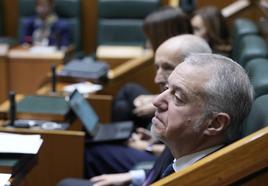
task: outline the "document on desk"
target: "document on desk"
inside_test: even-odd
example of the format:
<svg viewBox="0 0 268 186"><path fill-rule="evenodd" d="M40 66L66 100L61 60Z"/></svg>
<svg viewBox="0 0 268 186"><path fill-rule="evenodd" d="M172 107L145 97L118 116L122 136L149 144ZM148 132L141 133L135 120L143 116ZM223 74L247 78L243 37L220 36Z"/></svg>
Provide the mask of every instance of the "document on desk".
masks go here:
<svg viewBox="0 0 268 186"><path fill-rule="evenodd" d="M102 89L103 87L103 86L99 84L95 84L88 82L80 82L82 83L77 83L65 86L64 87L64 91L68 93L72 93L76 88L81 94L87 94L96 92Z"/></svg>
<svg viewBox="0 0 268 186"><path fill-rule="evenodd" d="M11 176L11 174L8 174L0 173L0 186L3 186L8 185L9 182L8 182Z"/></svg>
<svg viewBox="0 0 268 186"><path fill-rule="evenodd" d="M29 52L33 53L37 53L41 54L39 53L51 54L56 52L57 51L56 47L52 46L34 46L30 48Z"/></svg>
<svg viewBox="0 0 268 186"><path fill-rule="evenodd" d="M37 154L39 149L40 148L43 141L43 140L40 135L26 135L18 134L4 133L0 132L0 153L10 153L29 154Z"/></svg>

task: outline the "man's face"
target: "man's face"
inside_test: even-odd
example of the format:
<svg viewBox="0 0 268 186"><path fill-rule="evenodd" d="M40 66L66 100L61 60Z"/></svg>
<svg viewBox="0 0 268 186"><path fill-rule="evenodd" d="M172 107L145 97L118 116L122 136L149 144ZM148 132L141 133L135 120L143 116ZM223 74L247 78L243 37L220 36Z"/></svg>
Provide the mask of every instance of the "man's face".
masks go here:
<svg viewBox="0 0 268 186"><path fill-rule="evenodd" d="M166 86L168 78L171 73L179 63L180 62L178 58L178 52L173 49L175 48L169 45L161 45L156 52L155 57L156 74L154 80L156 84L160 86L161 91L163 91L165 86Z"/></svg>
<svg viewBox="0 0 268 186"><path fill-rule="evenodd" d="M41 19L45 20L50 13L52 8L51 5L48 0L38 0L37 3L36 7L36 11L38 15Z"/></svg>
<svg viewBox="0 0 268 186"><path fill-rule="evenodd" d="M206 119L204 115L204 95L202 89L203 84L208 81L208 76L206 70L202 68L183 63L178 65L178 66L175 70L170 76L168 80L168 88L162 93L154 100L154 104L157 109L154 117L152 121L153 123L151 130L152 133L155 137L164 142L169 146L177 146L183 143L187 143L192 140L198 141L202 134L202 132L205 128Z"/></svg>

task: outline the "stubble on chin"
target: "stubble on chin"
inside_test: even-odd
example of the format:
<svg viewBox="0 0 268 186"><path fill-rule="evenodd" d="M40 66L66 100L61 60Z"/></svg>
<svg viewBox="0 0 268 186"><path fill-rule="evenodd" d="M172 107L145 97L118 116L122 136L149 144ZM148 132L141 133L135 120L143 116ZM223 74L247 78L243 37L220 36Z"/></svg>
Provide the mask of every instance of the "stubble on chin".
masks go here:
<svg viewBox="0 0 268 186"><path fill-rule="evenodd" d="M157 141L158 140L162 142L164 142L163 137L162 138L161 133L160 135L158 131L157 133L157 130L155 126L154 125L153 123L151 126L151 129L150 130L152 138Z"/></svg>

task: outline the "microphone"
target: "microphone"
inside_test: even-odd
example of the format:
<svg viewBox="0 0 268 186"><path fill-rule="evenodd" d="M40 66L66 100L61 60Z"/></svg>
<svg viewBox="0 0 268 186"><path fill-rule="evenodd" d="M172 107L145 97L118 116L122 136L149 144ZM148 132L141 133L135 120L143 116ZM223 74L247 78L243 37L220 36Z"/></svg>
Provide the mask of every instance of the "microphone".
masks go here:
<svg viewBox="0 0 268 186"><path fill-rule="evenodd" d="M11 126L15 126L14 125L16 118L16 102L15 97L16 93L14 91L10 91L9 94L9 101L10 105L9 112L9 117L10 123L9 123Z"/></svg>
<svg viewBox="0 0 268 186"><path fill-rule="evenodd" d="M51 67L51 91L52 93L56 93L56 68L55 64L52 64Z"/></svg>

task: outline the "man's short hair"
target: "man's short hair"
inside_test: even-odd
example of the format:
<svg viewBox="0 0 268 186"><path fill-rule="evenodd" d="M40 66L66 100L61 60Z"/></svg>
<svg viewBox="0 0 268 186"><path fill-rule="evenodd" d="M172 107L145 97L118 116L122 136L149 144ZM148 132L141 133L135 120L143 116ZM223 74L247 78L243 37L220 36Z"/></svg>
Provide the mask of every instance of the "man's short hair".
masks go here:
<svg viewBox="0 0 268 186"><path fill-rule="evenodd" d="M230 142L235 140L239 138L243 121L248 114L250 110L254 97L254 91L247 75L244 69L237 63L230 59L226 57L214 54L193 54L186 58L184 62L191 65L200 66L200 68L210 67L208 72L209 76L209 80L203 87L203 92L205 96L205 105L206 115L208 116L214 113L220 112L224 112L228 114L231 119L230 124L227 129L227 140Z"/></svg>

